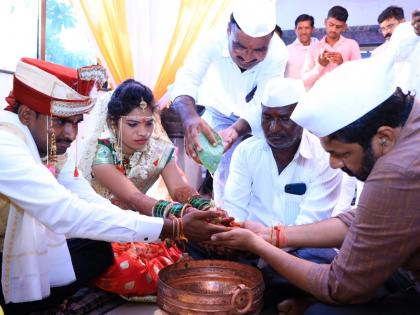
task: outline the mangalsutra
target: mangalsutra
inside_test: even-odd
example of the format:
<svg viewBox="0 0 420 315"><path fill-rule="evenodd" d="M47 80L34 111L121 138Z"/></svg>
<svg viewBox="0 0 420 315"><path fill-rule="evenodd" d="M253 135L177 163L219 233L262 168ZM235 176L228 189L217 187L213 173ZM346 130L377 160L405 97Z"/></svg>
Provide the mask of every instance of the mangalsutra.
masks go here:
<svg viewBox="0 0 420 315"><path fill-rule="evenodd" d="M127 176L130 171L130 161L127 157L123 156L121 158L121 163L118 165L121 165L123 169L123 173Z"/></svg>

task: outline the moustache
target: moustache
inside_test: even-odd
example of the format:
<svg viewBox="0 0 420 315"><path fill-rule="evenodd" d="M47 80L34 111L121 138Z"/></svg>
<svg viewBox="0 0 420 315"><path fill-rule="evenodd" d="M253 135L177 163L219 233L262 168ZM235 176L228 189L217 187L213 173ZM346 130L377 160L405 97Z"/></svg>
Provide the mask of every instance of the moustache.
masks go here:
<svg viewBox="0 0 420 315"><path fill-rule="evenodd" d="M239 56L237 57L238 59L239 60L243 62L245 62L245 59L243 57ZM249 64L253 63L257 61L257 59L254 59L250 61L245 63Z"/></svg>
<svg viewBox="0 0 420 315"><path fill-rule="evenodd" d="M276 134L274 135L266 135L266 138L271 140L278 141L282 141L287 139L287 137L285 136L280 135Z"/></svg>
<svg viewBox="0 0 420 315"><path fill-rule="evenodd" d="M56 139L56 143L59 144L66 145L70 146L72 142L71 140L67 139Z"/></svg>

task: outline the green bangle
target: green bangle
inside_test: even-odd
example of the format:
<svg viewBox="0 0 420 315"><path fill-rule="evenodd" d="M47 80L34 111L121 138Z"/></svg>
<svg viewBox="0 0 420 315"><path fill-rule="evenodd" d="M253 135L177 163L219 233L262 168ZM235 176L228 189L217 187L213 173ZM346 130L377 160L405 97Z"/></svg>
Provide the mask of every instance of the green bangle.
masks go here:
<svg viewBox="0 0 420 315"><path fill-rule="evenodd" d="M170 212L172 214L176 217L179 217L182 209L184 205L180 203L177 203L175 204L171 207Z"/></svg>
<svg viewBox="0 0 420 315"><path fill-rule="evenodd" d="M193 207L198 209L201 210L207 210L209 209L211 204L211 200L206 199L199 196L193 196L190 201L190 203Z"/></svg>
<svg viewBox="0 0 420 315"><path fill-rule="evenodd" d="M163 217L164 209L171 203L165 200L160 200L158 201L157 201L152 210L152 215L155 217Z"/></svg>

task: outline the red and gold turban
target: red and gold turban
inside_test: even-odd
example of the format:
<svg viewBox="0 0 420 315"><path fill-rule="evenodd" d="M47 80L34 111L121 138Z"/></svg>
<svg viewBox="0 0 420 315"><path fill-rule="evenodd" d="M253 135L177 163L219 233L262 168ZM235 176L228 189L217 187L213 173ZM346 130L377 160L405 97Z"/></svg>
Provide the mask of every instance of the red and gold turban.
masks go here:
<svg viewBox="0 0 420 315"><path fill-rule="evenodd" d="M94 105L91 95L91 91L95 87L96 83L101 84L106 80L106 76L105 69L98 65L91 66L75 69L41 60L29 58L23 58L18 62L13 82L13 89L5 100L10 104L6 109L11 110L17 102L24 104L39 113L46 115L51 115L61 117L66 117L89 112Z"/></svg>

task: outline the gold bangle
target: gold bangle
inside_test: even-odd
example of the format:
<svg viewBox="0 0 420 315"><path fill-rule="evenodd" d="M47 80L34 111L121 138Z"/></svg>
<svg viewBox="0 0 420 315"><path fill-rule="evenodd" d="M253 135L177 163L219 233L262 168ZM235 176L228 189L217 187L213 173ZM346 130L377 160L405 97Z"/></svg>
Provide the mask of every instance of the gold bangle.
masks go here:
<svg viewBox="0 0 420 315"><path fill-rule="evenodd" d="M192 205L188 203L184 204L180 212L179 217L180 218L184 217L183 216L184 211L189 207L192 207Z"/></svg>
<svg viewBox="0 0 420 315"><path fill-rule="evenodd" d="M169 203L165 208L163 212L163 218L167 218L169 210L170 210L173 205L173 203Z"/></svg>
<svg viewBox="0 0 420 315"><path fill-rule="evenodd" d="M184 241L188 242L188 240L185 236L184 233L183 222L182 218L177 219L179 220L180 228L180 232L179 239L180 241Z"/></svg>
<svg viewBox="0 0 420 315"><path fill-rule="evenodd" d="M175 240L176 240L175 237L175 228L176 230L175 224L174 217L172 214L170 217L172 225L172 239Z"/></svg>

